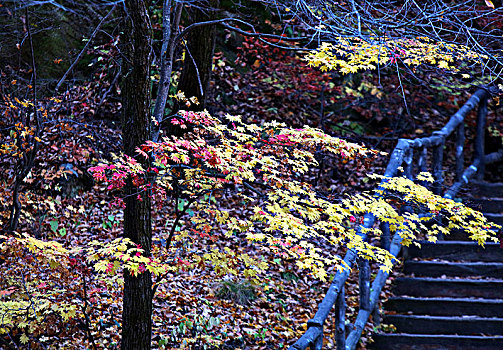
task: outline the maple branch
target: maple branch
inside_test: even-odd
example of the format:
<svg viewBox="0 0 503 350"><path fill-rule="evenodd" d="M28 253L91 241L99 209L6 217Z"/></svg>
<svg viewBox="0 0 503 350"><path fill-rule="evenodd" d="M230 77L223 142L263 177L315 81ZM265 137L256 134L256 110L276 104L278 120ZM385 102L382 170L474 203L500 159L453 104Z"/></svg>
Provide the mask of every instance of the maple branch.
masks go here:
<svg viewBox="0 0 503 350"><path fill-rule="evenodd" d="M10 331L8 331L7 334L12 343L13 345L14 343L15 348L18 350L20 349L12 337L10 333Z"/></svg>
<svg viewBox="0 0 503 350"><path fill-rule="evenodd" d="M27 144L32 146L24 149L22 158L18 162L20 170L19 169L15 176L15 181L10 210L10 216L5 230L9 233L14 232L17 228L21 210L21 204L19 201L19 192L23 181L30 172L33 166L36 155L38 151L39 145L38 137L40 133L41 123L39 116L39 112L37 96L37 74L31 29L30 18L28 8L25 8L25 14L27 33L30 47L33 88L33 113L36 125L34 134L27 137ZM26 127L31 125L31 114L27 113L26 119L24 123ZM21 144L21 133L18 134L17 139L18 144Z"/></svg>
<svg viewBox="0 0 503 350"><path fill-rule="evenodd" d="M191 198L180 213L178 210L178 195L176 198L175 206L176 216L169 234L168 239L166 245L166 249L169 249L173 237L175 232L176 232L176 228L180 220L183 216L190 206L198 197ZM153 285L152 289L151 298L153 299L158 288L160 282L166 277L167 273L162 275L158 275Z"/></svg>
<svg viewBox="0 0 503 350"><path fill-rule="evenodd" d="M265 194L261 192L249 184L248 182L244 181L243 180L243 185L247 188L251 190L253 192L257 194L262 197L265 197Z"/></svg>
<svg viewBox="0 0 503 350"><path fill-rule="evenodd" d="M85 321L86 331L90 340L94 350L96 350L97 349L95 341L91 331L91 324L87 310L89 306L88 302L87 291L87 285L84 273L82 271L83 291L83 295L84 305L81 306L81 308L85 318Z"/></svg>
<svg viewBox="0 0 503 350"><path fill-rule="evenodd" d="M186 41L184 39L184 45L187 52L189 56L192 61L194 68L196 72L196 75L200 91L201 96L205 96L204 95L203 87L201 82L201 78L197 64L195 60L190 51Z"/></svg>
<svg viewBox="0 0 503 350"><path fill-rule="evenodd" d="M261 33L257 32L254 26L247 22L237 18L228 17L222 19L200 22L192 24L187 27L175 38L175 42L178 42L182 38L189 32L198 27L210 25L220 24L226 28L246 36L264 38L273 39L277 39L281 41L289 41L294 42L306 40L310 40L310 37L288 37L280 35ZM249 27L253 32L248 32L241 29L237 27L233 27L228 24L228 22L236 22L244 25Z"/></svg>

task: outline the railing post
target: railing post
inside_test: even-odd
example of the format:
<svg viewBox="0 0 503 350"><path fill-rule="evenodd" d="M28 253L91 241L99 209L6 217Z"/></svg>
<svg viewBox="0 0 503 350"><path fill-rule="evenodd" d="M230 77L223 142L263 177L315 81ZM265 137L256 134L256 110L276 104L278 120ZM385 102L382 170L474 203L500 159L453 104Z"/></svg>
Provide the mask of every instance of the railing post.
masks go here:
<svg viewBox="0 0 503 350"><path fill-rule="evenodd" d="M358 263L359 267L359 294L360 292L359 299L360 309L366 310L370 311L370 267L369 260L364 258L360 258Z"/></svg>
<svg viewBox="0 0 503 350"><path fill-rule="evenodd" d="M381 248L386 250L388 251L390 250L391 238L390 232L389 223L385 222L381 222L380 224L381 236ZM381 323L381 311L380 313L379 303L377 302L372 312L372 316L374 324L378 327ZM421 169L421 164L419 164L419 172L424 171L422 170ZM422 149L426 151L426 148ZM420 158L422 155L421 153ZM426 154L426 152L423 153Z"/></svg>
<svg viewBox="0 0 503 350"><path fill-rule="evenodd" d="M440 133L441 139L440 145L433 147L433 166L432 164L433 172L432 170L435 181L433 184L432 192L437 195L441 195L443 188L443 154L445 141L445 137ZM444 240L444 236L442 232L440 232L437 238L440 240ZM438 219L441 221L441 218Z"/></svg>
<svg viewBox="0 0 503 350"><path fill-rule="evenodd" d="M421 149L421 151L418 161L418 168L419 172L426 172L427 170L427 157L428 153L427 152L428 150L426 146Z"/></svg>
<svg viewBox="0 0 503 350"><path fill-rule="evenodd" d="M435 181L432 189L434 194L440 195L442 191L443 185L443 168L442 170L443 162L443 155L445 139L446 138L442 137L441 143L433 148L433 161L432 170Z"/></svg>
<svg viewBox="0 0 503 350"><path fill-rule="evenodd" d="M322 350L323 342L323 330L316 340L310 347L311 350Z"/></svg>
<svg viewBox="0 0 503 350"><path fill-rule="evenodd" d="M464 153L465 133L464 122L462 121L458 127L456 131L457 132L456 137L456 169L457 181L463 180L462 179L462 178L464 170Z"/></svg>
<svg viewBox="0 0 503 350"><path fill-rule="evenodd" d="M413 155L414 157L413 149L411 146L406 152L405 154L404 161L406 165L405 166L404 173L405 175L408 179L412 179L413 177Z"/></svg>
<svg viewBox="0 0 503 350"><path fill-rule="evenodd" d="M343 287L338 295L337 300L335 306L335 331L336 349L345 349L346 336L345 325L345 313L346 309L345 296L345 288Z"/></svg>
<svg viewBox="0 0 503 350"><path fill-rule="evenodd" d="M484 160L485 152L485 130L486 120L488 109L487 110L488 100L486 95L479 102L477 117L476 133L475 142L474 152L475 160L479 158L479 163L477 177L478 180L483 180L484 176L485 168Z"/></svg>
<svg viewBox="0 0 503 350"><path fill-rule="evenodd" d="M428 148L425 146L423 146L420 152L418 159L418 173L424 172L428 172L427 162L428 156ZM419 184L424 187L429 188L430 186L429 182L425 181L418 181Z"/></svg>

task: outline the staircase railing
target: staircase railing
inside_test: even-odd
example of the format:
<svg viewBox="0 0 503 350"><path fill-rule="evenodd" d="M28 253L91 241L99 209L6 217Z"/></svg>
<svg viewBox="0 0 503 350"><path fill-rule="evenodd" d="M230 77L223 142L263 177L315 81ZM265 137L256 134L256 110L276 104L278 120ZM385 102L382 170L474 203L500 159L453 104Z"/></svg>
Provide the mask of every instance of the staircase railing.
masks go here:
<svg viewBox="0 0 503 350"><path fill-rule="evenodd" d="M484 151L484 138L486 123L488 98L498 90L484 87L477 90L461 108L453 115L442 129L427 137L412 139L400 139L392 153L384 174L385 178L395 177L400 166L404 165L404 173L410 180L414 176L414 152L420 150L417 159L417 168L419 172L428 171L428 156L430 148L432 153L431 172L435 180L432 186L432 191L436 194L441 194L444 186L443 165L444 147L448 137L455 132L456 138L456 181L443 195L447 198L453 198L476 174L479 179L483 178L485 165L503 159L503 150L487 155ZM328 289L324 298L318 306L318 310L313 318L307 322L307 330L288 350L303 350L309 348L313 350L321 350L323 343L323 326L331 310L335 306L335 338L337 349L354 350L372 313L376 321L380 319L378 302L381 291L390 273L379 270L371 285L370 276L370 268L368 260L358 258L355 249L349 249L343 259L348 267L337 273ZM359 312L353 325L347 326L345 309L346 305L344 286L352 268L357 262L359 271ZM478 105L478 109L474 145L474 155L472 164L465 168L464 163L465 136L464 121L467 114ZM400 231L395 232L391 240L389 226L385 223L380 223L382 234L380 240L381 247L387 250L396 257L401 249L401 240ZM367 213L357 233L364 240L368 239L364 229L372 227L376 220L374 215ZM346 337L346 328L351 330Z"/></svg>

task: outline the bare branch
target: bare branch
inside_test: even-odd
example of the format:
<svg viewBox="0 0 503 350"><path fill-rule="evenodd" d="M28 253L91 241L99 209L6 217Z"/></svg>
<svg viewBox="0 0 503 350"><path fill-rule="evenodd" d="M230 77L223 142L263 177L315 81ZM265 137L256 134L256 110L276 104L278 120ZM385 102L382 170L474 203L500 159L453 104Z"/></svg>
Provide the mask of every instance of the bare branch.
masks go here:
<svg viewBox="0 0 503 350"><path fill-rule="evenodd" d="M112 9L104 16L95 29L87 41L84 47L80 52L74 61L65 73L56 86L55 91L58 91L61 86L66 79L67 77L73 70L83 56L85 52L86 52L89 45L93 39L99 31L101 27L106 20L112 13L115 9L116 5L113 5Z"/></svg>

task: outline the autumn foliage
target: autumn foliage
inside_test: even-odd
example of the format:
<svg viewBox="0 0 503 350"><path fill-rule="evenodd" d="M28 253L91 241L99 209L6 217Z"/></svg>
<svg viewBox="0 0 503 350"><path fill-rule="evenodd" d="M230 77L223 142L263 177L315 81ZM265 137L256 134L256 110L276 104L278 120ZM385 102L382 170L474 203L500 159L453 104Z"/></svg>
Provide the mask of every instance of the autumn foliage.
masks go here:
<svg viewBox="0 0 503 350"><path fill-rule="evenodd" d="M377 192L342 198L321 192L306 181L306 174L318 165L314 153L322 152L335 157L366 159L373 157L376 152L331 136L313 128L291 129L280 123L268 122L261 126L243 123L240 117L229 115L222 121L204 112L181 112L172 118L171 123L186 132L183 138L168 136L157 143L149 142L137 150L138 156L147 159L148 168L130 156L118 157L116 161L91 168L94 179L107 182L107 190L118 195L116 204L121 205L120 190L129 180L141 191L147 192L158 206L174 205L176 213L167 230L156 235L150 257L144 256L141 248L126 239L117 239L107 242L93 241L84 246L69 245L37 239L26 234L2 238L1 251L5 261L30 256L24 269L50 268L44 278L31 273L20 286L7 270L3 272L1 308L3 316L0 330L6 332L14 327L25 330L20 342L28 342L29 336L45 334L40 325L41 317L56 317L71 325L78 312L86 312L87 305L96 293L96 286L83 294L82 287L90 277L103 289L115 294L122 283L121 272L130 274L151 273L156 277L156 289L164 283L166 276L199 269L213 269L217 276L237 275L257 283L271 262L221 246L218 242L247 239L251 244L256 244L267 254L294 261L298 268L307 271L322 280L327 280L327 270L334 266L343 270L344 263L330 251L342 247L356 249L360 256L378 262L382 269L390 270L393 258L387 251L363 241L356 233L363 214L371 211L381 222L389 222L392 233L400 229L405 244L410 244L421 232L428 232L426 238L434 242L438 233L447 233L451 229L463 229L470 232L470 237L482 244L489 239L495 240L491 230L493 226L481 214L453 201L439 197L404 177L384 179ZM432 217L418 215L420 210L447 216L449 224L446 228L431 222ZM238 213L221 201L225 194L230 194L245 211ZM399 214L403 204L416 208L408 214ZM192 250L196 241L205 243L205 250ZM378 237L382 232L375 226L368 234ZM420 174L420 181L433 181L428 174ZM64 278L73 282L63 285L57 282ZM78 299L67 299L73 293L77 293Z"/></svg>

